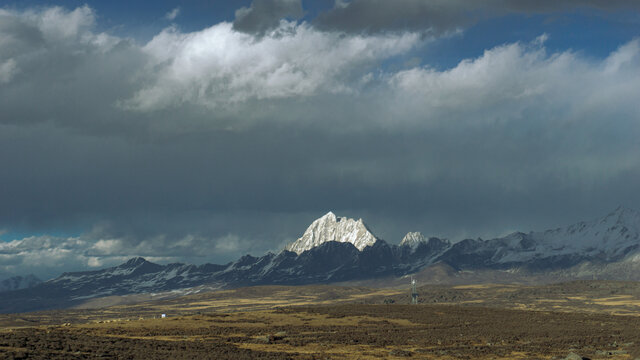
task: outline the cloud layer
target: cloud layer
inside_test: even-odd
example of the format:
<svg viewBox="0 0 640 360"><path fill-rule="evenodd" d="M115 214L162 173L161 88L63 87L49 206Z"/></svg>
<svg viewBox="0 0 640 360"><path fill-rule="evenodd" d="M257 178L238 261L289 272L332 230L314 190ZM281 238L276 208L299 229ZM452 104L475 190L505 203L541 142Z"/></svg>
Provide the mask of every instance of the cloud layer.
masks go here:
<svg viewBox="0 0 640 360"><path fill-rule="evenodd" d="M235 254L240 251L247 251L251 249L250 245L244 240L235 235L230 234L214 239L189 234L180 238L171 238L161 235L142 240L131 241L125 238L113 238L97 229L90 232L77 237L33 236L7 242L0 242L0 274L6 275L31 273L41 277L46 280L69 269L86 269L90 270L119 265L132 257L142 255L151 261L166 263L177 262L203 263L212 260L210 256L205 255L208 251L220 254L230 253Z"/></svg>
<svg viewBox="0 0 640 360"><path fill-rule="evenodd" d="M45 278L61 271L111 265L136 254L160 261L226 262L248 251L257 256L295 239L314 218L332 209L340 215L364 218L375 234L395 243L409 230L457 239L554 226L600 215L622 203L635 208L640 201L635 185L640 181L639 139L640 41L633 38L603 59L592 58L575 51L549 51L544 45L548 35L489 48L479 57L465 59L445 70L406 61L432 44L422 33L433 25L418 24L399 27L382 22L379 28L396 30L363 32L361 27L346 33L322 30L322 15L314 22L282 20L283 16L298 18L297 10L282 11L250 30L237 29L237 23L223 22L189 33L171 25L143 44L96 30L96 13L89 7L66 9L55 7L21 11L0 11L0 229L78 234L73 236L31 236L0 244L0 276L33 271ZM267 3L255 2L241 13L266 12ZM543 4L531 10L520 1L521 11L541 11ZM356 0L338 6L346 9L362 2ZM605 6L596 1L583 4Z"/></svg>
<svg viewBox="0 0 640 360"><path fill-rule="evenodd" d="M233 30L237 31L261 36L279 26L281 20L288 17L295 19L301 18L303 13L301 0L254 0L250 7L243 7L235 11L236 18L233 24Z"/></svg>
<svg viewBox="0 0 640 360"><path fill-rule="evenodd" d="M491 18L510 13L522 13L531 14L584 9L621 10L636 10L640 8L638 3L622 0L544 0L540 1L504 0L489 0L473 2L461 0L398 0L394 1L376 0L354 0L350 1L336 1L335 7L319 15L313 23L322 30L341 31L351 33L375 33L387 31L413 31L422 32L433 35L441 35L456 31L474 24L479 20Z"/></svg>
<svg viewBox="0 0 640 360"><path fill-rule="evenodd" d="M281 22L275 34L260 39L235 31L230 23L222 23L201 31L187 34L179 32L174 28L166 29L142 48L150 61L149 85L136 93L133 98L125 103L125 107L141 110L154 110L167 107L176 107L186 103L206 106L212 108L252 100L275 99L312 96L321 93L347 93L355 91L352 84L352 74L390 57L406 52L418 43L418 37L413 34L376 36L366 37L361 36L343 37L338 34L319 32L305 24Z"/></svg>

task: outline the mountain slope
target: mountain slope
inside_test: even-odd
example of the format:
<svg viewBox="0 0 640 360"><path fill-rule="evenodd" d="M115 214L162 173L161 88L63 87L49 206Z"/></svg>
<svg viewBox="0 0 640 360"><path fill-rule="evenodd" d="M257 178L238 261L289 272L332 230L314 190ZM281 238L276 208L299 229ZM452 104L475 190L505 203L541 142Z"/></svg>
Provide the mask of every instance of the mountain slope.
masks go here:
<svg viewBox="0 0 640 360"><path fill-rule="evenodd" d="M601 219L573 224L567 227L539 232L522 233L518 232L499 238L488 240L477 240L469 239L456 243L439 259L460 268L476 268L480 267L501 268L524 267L531 270L547 270L570 267L585 261L615 262L623 260L640 249L640 213L634 210L620 207Z"/></svg>

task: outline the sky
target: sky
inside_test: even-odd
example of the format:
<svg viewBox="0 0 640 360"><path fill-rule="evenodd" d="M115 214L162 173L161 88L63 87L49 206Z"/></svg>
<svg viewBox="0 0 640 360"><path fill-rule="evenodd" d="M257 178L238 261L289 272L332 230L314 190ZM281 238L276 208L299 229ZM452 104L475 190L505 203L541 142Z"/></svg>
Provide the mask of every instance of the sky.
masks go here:
<svg viewBox="0 0 640 360"><path fill-rule="evenodd" d="M0 278L33 273L46 280L66 271L83 271L119 264L136 255L156 262L225 263L245 254L276 252L301 235L312 221L330 210L340 216L362 218L376 236L397 244L409 230L457 241L467 238L491 238L517 231L543 230L603 216L620 205L640 210L640 2L617 0L393 0L118 1L57 1L23 0L0 2Z"/></svg>

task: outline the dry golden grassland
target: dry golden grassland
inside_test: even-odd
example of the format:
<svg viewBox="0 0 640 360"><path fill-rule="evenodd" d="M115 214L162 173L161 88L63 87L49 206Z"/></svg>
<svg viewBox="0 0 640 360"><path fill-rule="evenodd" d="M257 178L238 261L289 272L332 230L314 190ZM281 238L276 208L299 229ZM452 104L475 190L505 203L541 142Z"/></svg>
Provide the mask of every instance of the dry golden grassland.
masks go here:
<svg viewBox="0 0 640 360"><path fill-rule="evenodd" d="M425 359L493 359L564 358L571 352L594 359L633 359L640 356L640 303L636 283L594 282L575 282L544 286L490 285L424 287L420 289L421 305L405 305L410 297L406 290L329 286L268 286L219 291L166 300L96 309L76 309L0 316L0 358L80 359L84 358L207 359L237 358L346 359L416 358ZM168 313L168 318L158 319L160 313Z"/></svg>

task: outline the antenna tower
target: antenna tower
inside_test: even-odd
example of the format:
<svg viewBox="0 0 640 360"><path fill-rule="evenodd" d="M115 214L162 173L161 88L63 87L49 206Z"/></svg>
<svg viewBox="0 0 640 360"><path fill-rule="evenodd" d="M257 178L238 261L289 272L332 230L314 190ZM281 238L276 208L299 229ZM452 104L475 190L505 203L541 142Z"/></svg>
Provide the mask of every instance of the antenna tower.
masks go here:
<svg viewBox="0 0 640 360"><path fill-rule="evenodd" d="M416 281L412 276L411 279L411 304L418 304L418 294L417 290Z"/></svg>

